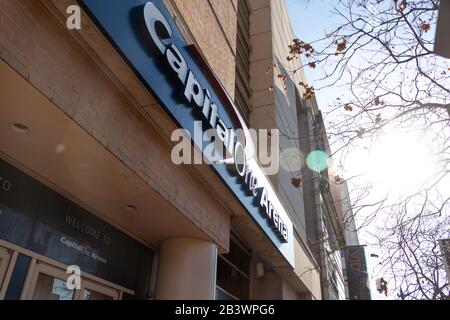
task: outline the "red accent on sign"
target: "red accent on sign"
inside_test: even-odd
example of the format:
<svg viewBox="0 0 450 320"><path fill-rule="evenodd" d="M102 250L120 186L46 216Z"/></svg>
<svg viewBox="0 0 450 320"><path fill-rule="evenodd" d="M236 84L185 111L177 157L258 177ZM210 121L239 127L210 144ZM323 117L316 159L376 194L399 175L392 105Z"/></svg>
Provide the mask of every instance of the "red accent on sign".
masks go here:
<svg viewBox="0 0 450 320"><path fill-rule="evenodd" d="M192 44L187 46L187 48L192 57L197 61L199 65L203 70L211 85L217 94L233 120L236 128L243 128L243 125L239 119L237 115L239 112L232 99L217 76L214 72L209 64L203 55L198 49L196 45Z"/></svg>

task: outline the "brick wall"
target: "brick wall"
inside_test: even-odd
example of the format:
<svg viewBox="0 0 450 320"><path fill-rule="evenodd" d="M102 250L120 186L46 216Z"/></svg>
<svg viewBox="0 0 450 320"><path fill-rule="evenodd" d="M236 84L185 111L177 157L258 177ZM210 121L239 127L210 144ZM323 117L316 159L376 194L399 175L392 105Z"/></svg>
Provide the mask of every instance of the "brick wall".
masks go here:
<svg viewBox="0 0 450 320"><path fill-rule="evenodd" d="M237 0L171 0L176 6L182 16L194 39L214 71L222 82L231 97L234 97L235 83L235 67L236 33L237 21L236 10Z"/></svg>
<svg viewBox="0 0 450 320"><path fill-rule="evenodd" d="M170 159L171 148L149 124L97 64L70 35L68 30L53 17L38 1L18 0L0 0L0 57L12 67L99 142L165 198L183 214L199 227L222 248L228 248L230 222L228 213L208 191L204 185L186 168L173 165Z"/></svg>

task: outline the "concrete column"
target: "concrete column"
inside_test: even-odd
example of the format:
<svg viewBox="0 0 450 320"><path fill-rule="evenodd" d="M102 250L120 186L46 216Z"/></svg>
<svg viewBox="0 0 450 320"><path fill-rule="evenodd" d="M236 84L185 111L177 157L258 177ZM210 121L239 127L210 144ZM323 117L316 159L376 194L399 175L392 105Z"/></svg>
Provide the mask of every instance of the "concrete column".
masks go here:
<svg viewBox="0 0 450 320"><path fill-rule="evenodd" d="M163 241L160 247L158 268L156 286L155 298L162 300L172 299L176 300L189 299L203 299L210 300L215 298L216 273L217 259L217 245L206 241L190 238L176 238Z"/></svg>

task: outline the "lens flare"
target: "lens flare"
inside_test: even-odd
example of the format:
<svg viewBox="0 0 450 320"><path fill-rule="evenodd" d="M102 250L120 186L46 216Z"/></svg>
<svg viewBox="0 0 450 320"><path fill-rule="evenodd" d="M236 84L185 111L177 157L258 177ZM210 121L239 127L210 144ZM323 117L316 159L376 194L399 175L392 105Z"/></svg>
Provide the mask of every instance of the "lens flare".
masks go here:
<svg viewBox="0 0 450 320"><path fill-rule="evenodd" d="M350 160L345 164L347 175L363 175L373 186L385 191L401 193L410 191L419 188L428 182L437 172L437 163L436 156L433 151L432 144L424 138L413 134L401 133L396 132L387 135L381 138L368 150L360 150L350 155Z"/></svg>
<svg viewBox="0 0 450 320"><path fill-rule="evenodd" d="M285 171L296 172L300 171L304 166L304 156L300 150L298 148L292 147L293 148L288 148L284 149L281 153L280 160L280 164L281 168L285 170Z"/></svg>
<svg viewBox="0 0 450 320"><path fill-rule="evenodd" d="M308 154L306 161L308 168L314 171L319 172L323 171L327 169L329 164L329 159L328 155L324 152L320 150L315 150Z"/></svg>

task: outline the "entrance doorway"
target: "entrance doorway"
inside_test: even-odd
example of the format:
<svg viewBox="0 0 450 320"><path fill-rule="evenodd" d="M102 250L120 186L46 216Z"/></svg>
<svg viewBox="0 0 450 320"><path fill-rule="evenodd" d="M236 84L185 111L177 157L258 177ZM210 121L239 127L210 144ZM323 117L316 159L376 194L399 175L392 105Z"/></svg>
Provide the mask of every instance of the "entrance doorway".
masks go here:
<svg viewBox="0 0 450 320"><path fill-rule="evenodd" d="M80 273L78 282L72 282L70 278L75 273L67 273L67 266L58 262L0 240L0 300L4 299L9 287L17 286L12 275L18 255L25 255L31 259L26 272L26 276L22 286L20 300L117 300L128 299L134 296L134 292L120 286L86 273ZM77 283L80 285L73 288L68 283Z"/></svg>
<svg viewBox="0 0 450 320"><path fill-rule="evenodd" d="M29 300L118 300L121 292L103 284L90 281L83 277L80 277L80 282L81 286L77 289L68 289L67 282L68 275L64 270L54 267L42 262L38 262L34 268L27 291L23 293L24 299Z"/></svg>

